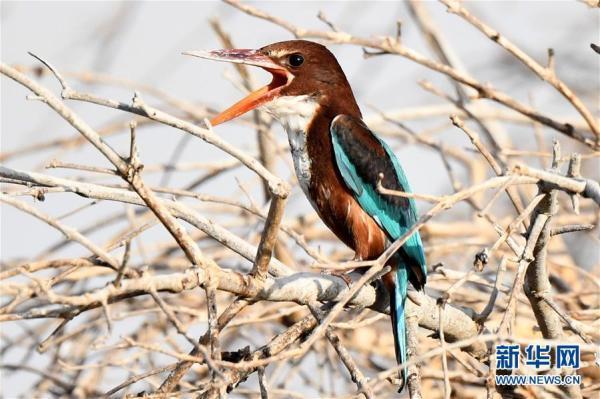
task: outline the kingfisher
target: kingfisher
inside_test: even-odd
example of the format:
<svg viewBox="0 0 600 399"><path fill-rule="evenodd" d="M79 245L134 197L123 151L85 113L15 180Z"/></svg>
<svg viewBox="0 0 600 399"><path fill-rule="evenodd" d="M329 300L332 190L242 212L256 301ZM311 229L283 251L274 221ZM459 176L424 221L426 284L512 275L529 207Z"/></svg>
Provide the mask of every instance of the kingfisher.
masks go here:
<svg viewBox="0 0 600 399"><path fill-rule="evenodd" d="M324 45L304 40L290 40L271 44L259 49L228 49L209 51L192 51L185 54L212 60L256 66L268 71L273 77L269 84L253 92L210 120L213 127L257 108L263 108L280 122L287 134L294 166L300 187L323 222L338 238L355 252L355 260L373 260L379 257L391 243L408 231L417 221L416 206L412 198L379 194L377 187L379 178L385 188L411 193L406 175L392 149L366 126L346 76L334 55ZM396 358L399 364L407 361L407 341L404 311L409 281L417 291L424 288L427 274L426 262L421 238L417 230L389 261L392 270L381 278L389 294ZM400 371L402 378L400 392L407 380L407 367Z"/></svg>

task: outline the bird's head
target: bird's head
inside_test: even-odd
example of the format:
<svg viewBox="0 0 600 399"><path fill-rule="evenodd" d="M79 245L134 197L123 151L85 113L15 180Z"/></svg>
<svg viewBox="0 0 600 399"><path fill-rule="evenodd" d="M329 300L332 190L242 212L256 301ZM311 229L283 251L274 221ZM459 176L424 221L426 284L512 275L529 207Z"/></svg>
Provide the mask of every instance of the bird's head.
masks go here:
<svg viewBox="0 0 600 399"><path fill-rule="evenodd" d="M344 102L350 103L350 109L346 108L343 113L359 113L352 91L342 70L334 55L324 46L310 41L300 40L293 40L271 44L256 50L248 49L234 49L207 51L190 51L185 54L212 60L250 65L259 67L271 73L272 79L269 84L251 93L244 98L216 116L210 121L213 126L226 122L254 109L266 105L281 97L292 97L307 96L320 105Z"/></svg>

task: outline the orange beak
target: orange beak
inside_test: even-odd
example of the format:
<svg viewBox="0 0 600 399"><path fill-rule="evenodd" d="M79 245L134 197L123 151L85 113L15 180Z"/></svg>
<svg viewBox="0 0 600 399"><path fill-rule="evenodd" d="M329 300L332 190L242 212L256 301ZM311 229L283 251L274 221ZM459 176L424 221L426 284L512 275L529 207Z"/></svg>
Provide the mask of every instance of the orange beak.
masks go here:
<svg viewBox="0 0 600 399"><path fill-rule="evenodd" d="M287 85L293 77L285 68L274 62L267 56L255 50L245 49L233 49L229 50L199 51L184 52L183 54L218 61L236 63L257 66L266 70L272 74L272 81L267 85L257 90L252 92L244 98L216 116L210 121L213 126L226 122L267 103L277 96L283 87Z"/></svg>

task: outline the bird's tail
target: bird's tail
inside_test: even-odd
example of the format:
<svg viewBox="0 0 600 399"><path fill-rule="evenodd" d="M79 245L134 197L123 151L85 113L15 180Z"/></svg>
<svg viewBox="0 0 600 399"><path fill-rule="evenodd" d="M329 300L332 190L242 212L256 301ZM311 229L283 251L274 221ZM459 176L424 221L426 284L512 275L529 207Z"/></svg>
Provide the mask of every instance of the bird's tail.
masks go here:
<svg viewBox="0 0 600 399"><path fill-rule="evenodd" d="M407 296L408 276L407 266L401 260L396 271L394 289L390 291L390 310L393 326L396 358L399 365L407 361L407 339L404 308ZM400 387L399 392L403 389L407 381L408 371L408 367L403 367L400 373L402 378L402 382Z"/></svg>

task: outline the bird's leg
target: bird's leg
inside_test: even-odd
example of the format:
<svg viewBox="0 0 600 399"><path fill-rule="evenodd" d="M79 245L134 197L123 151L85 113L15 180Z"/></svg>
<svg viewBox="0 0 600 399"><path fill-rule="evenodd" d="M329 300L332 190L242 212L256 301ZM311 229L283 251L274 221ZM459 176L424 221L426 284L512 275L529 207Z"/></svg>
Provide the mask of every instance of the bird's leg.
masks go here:
<svg viewBox="0 0 600 399"><path fill-rule="evenodd" d="M346 284L349 288L353 281L349 275L352 271L353 270L347 271L340 271L333 269L325 269L321 271L324 274L338 277L342 279Z"/></svg>
<svg viewBox="0 0 600 399"><path fill-rule="evenodd" d="M342 271L330 270L328 274L341 278L346 284L349 288L353 281L351 277L348 275L353 271Z"/></svg>
<svg viewBox="0 0 600 399"><path fill-rule="evenodd" d="M325 269L322 273L338 277L344 280L344 281L349 288L350 286L353 281L350 275L355 269L340 271L333 269ZM362 257L361 257L357 254L356 253L352 261L360 262L362 261Z"/></svg>

